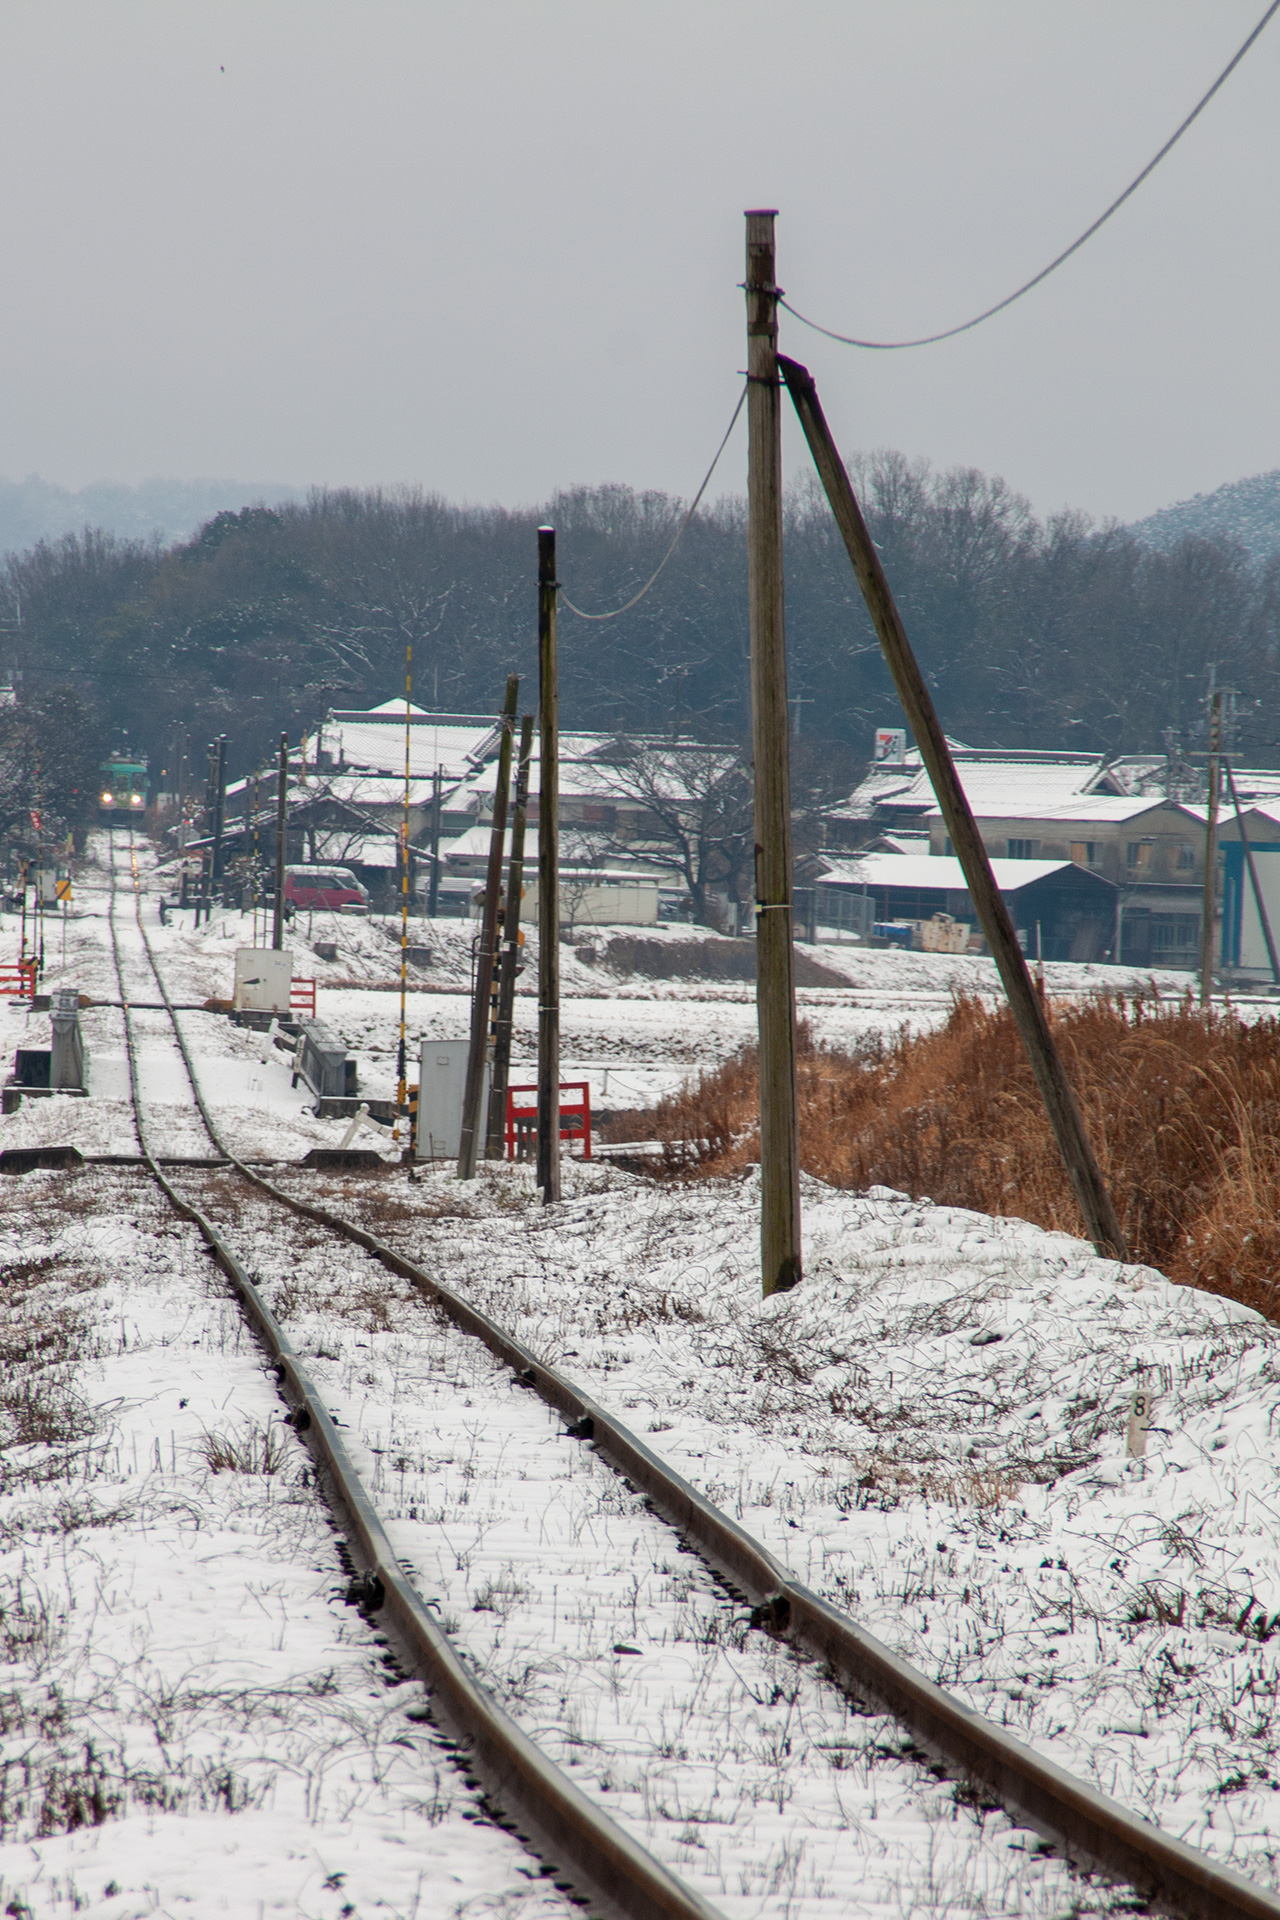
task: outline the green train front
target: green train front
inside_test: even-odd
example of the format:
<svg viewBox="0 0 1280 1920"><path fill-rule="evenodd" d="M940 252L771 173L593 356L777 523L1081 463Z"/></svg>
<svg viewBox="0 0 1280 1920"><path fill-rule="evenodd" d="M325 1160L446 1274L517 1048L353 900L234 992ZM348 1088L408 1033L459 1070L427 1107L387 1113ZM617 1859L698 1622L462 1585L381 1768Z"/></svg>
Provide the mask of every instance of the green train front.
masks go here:
<svg viewBox="0 0 1280 1920"><path fill-rule="evenodd" d="M144 813L149 795L148 762L122 753L116 753L100 766L101 783L99 794L98 816L101 821L110 822L122 816L137 818Z"/></svg>

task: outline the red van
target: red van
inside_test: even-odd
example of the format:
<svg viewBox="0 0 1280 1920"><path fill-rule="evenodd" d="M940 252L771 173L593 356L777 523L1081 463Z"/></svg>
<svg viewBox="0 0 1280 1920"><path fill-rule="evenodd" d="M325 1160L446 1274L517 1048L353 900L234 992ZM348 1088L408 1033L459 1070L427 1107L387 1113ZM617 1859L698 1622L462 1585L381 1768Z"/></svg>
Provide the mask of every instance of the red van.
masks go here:
<svg viewBox="0 0 1280 1920"><path fill-rule="evenodd" d="M369 894L349 868L318 866L289 866L285 868L284 901L296 909L336 910L345 908L368 912Z"/></svg>

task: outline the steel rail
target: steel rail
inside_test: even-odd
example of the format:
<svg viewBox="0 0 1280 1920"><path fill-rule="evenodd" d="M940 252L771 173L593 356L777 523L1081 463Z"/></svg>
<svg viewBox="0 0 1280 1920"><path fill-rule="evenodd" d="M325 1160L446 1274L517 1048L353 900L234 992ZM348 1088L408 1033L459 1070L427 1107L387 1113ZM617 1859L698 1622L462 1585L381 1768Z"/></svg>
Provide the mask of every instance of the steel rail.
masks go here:
<svg viewBox="0 0 1280 1920"><path fill-rule="evenodd" d="M417 1289L459 1329L475 1337L568 1422L575 1437L592 1442L596 1450L753 1608L753 1622L823 1663L835 1681L861 1704L899 1720L924 1752L952 1773L987 1788L1009 1814L1050 1840L1075 1865L1126 1882L1163 1910L1201 1920L1280 1920L1280 1897L1173 1837L1030 1748L958 1700L798 1580L760 1542L708 1500L603 1406L437 1278L356 1224L285 1192L235 1156L220 1137L208 1111L175 1013L172 1023L203 1121L217 1148L245 1178L299 1216L327 1227L360 1246ZM169 997L140 915L139 926L161 996Z"/></svg>
<svg viewBox="0 0 1280 1920"><path fill-rule="evenodd" d="M558 1871L557 1887L586 1898L592 1910L613 1920L724 1920L718 1910L664 1867L601 1810L539 1749L471 1673L399 1565L388 1536L318 1390L255 1283L209 1218L168 1181L148 1141L119 942L113 916L109 920L115 966L120 985L133 1122L142 1157L174 1210L197 1227L272 1361L279 1390L290 1408L289 1423L313 1454L318 1482L345 1535L358 1575L349 1596L388 1633L404 1663L427 1686L437 1720L464 1752L467 1781L483 1788L492 1818ZM205 1126L217 1142L177 1020L172 1024ZM141 918L140 894L134 879L138 925L156 978L165 991ZM244 1164L228 1156L250 1178Z"/></svg>

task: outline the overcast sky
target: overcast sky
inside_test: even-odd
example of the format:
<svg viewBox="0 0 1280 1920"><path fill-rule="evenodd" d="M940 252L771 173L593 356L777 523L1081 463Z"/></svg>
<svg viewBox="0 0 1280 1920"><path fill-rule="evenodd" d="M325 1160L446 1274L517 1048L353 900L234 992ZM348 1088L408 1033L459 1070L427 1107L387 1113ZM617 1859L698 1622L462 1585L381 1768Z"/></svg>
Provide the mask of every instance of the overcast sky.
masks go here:
<svg viewBox="0 0 1280 1920"><path fill-rule="evenodd" d="M730 415L743 363L742 210L778 207L780 280L799 308L842 330L893 335L948 326L1008 291L1075 236L1169 135L1263 10L1257 0L387 0L0 0L0 474L65 483L211 475L293 483L416 483L462 500L527 505L570 483L616 480L691 494ZM867 355L821 340L784 316L784 348L811 366L844 447L886 446L1001 473L1044 511L1068 505L1124 518L1280 463L1276 370L1280 297L1280 17L1188 136L1108 228L1044 287L970 336L909 354ZM729 449L714 490L743 485L745 439Z"/></svg>

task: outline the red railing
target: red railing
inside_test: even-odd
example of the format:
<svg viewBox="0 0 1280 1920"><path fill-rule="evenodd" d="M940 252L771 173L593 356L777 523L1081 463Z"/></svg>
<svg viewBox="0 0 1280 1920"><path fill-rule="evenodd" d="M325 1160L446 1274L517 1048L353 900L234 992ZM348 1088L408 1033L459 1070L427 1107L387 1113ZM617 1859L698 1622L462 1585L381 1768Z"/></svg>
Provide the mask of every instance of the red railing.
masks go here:
<svg viewBox="0 0 1280 1920"><path fill-rule="evenodd" d="M505 1143L506 1156L511 1159L529 1157L537 1133L537 1084L508 1086L506 1106ZM589 1082L560 1083L560 1138L582 1141L584 1159L591 1159L591 1119ZM533 1098L518 1101L517 1095ZM565 1098L576 1094L578 1099Z"/></svg>
<svg viewBox="0 0 1280 1920"><path fill-rule="evenodd" d="M290 996L290 1011L312 1019L316 1018L316 982L314 978L293 977L291 981Z"/></svg>
<svg viewBox="0 0 1280 1920"><path fill-rule="evenodd" d="M35 958L30 958L7 964L0 964L0 997L12 997L34 999L36 991L37 964Z"/></svg>

